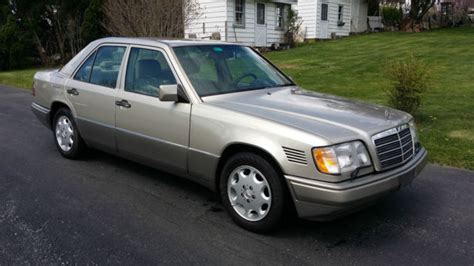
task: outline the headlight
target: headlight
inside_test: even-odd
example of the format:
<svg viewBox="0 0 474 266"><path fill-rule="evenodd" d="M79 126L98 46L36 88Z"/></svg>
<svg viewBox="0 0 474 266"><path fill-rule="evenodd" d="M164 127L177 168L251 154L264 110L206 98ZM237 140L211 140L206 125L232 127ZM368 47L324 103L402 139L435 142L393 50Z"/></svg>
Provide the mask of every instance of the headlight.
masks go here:
<svg viewBox="0 0 474 266"><path fill-rule="evenodd" d="M372 165L368 152L364 144L360 141L354 141L328 147L318 148L313 148L313 155L315 163L319 171L328 174L341 174L349 172L352 172L361 167L366 167Z"/></svg>
<svg viewBox="0 0 474 266"><path fill-rule="evenodd" d="M418 139L416 125L414 119L413 119L409 121L409 125L411 134L413 139L414 144L418 143L419 141Z"/></svg>

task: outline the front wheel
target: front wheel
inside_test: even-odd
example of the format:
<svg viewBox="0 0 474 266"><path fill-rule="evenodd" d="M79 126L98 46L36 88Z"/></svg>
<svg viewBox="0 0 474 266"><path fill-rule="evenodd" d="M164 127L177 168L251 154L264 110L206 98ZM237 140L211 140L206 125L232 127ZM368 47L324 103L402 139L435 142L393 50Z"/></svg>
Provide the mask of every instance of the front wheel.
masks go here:
<svg viewBox="0 0 474 266"><path fill-rule="evenodd" d="M223 169L220 180L220 191L223 204L234 221L239 225L248 230L260 233L268 232L277 228L283 220L283 216L287 199L287 193L283 185L279 174L272 164L262 157L256 154L250 153L240 153L231 157L226 163Z"/></svg>

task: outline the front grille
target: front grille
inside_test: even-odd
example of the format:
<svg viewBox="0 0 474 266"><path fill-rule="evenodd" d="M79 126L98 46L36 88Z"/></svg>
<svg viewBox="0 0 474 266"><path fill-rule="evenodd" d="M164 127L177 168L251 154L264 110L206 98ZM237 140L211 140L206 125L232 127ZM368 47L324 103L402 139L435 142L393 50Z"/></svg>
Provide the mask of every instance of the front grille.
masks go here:
<svg viewBox="0 0 474 266"><path fill-rule="evenodd" d="M414 147L410 129L408 125L402 125L402 126L385 131L374 136L372 138L375 145L378 157L382 170L386 170L393 167L400 165L410 160L414 155Z"/></svg>

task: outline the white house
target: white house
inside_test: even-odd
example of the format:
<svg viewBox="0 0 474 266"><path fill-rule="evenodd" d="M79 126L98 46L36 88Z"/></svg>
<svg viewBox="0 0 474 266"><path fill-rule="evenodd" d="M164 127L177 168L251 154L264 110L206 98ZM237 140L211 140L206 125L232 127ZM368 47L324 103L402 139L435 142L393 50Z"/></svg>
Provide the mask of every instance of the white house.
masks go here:
<svg viewBox="0 0 474 266"><path fill-rule="evenodd" d="M198 13L192 21L185 26L185 37L203 39L210 38L233 42L242 43L258 47L270 47L275 44L285 43L285 34L287 27L287 13L292 4L296 4L298 0L265 0L261 1L257 0L197 0L198 8Z"/></svg>
<svg viewBox="0 0 474 266"><path fill-rule="evenodd" d="M351 33L363 32L367 30L367 19L368 5L367 0L298 0L298 4L294 8L298 11L298 15L303 20L302 25L302 30L304 35L304 39L327 39L338 36L347 36Z"/></svg>

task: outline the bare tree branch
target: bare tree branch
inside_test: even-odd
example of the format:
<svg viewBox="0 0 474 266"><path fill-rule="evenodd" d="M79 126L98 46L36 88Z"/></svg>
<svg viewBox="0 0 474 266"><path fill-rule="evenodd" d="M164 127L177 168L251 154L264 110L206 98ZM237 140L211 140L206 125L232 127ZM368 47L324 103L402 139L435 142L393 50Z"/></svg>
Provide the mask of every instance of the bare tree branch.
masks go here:
<svg viewBox="0 0 474 266"><path fill-rule="evenodd" d="M184 27L191 22L194 18L198 16L198 5L195 0L105 0L103 5L104 19L104 28L111 34L118 36L143 37L165 37L180 38L184 37Z"/></svg>

